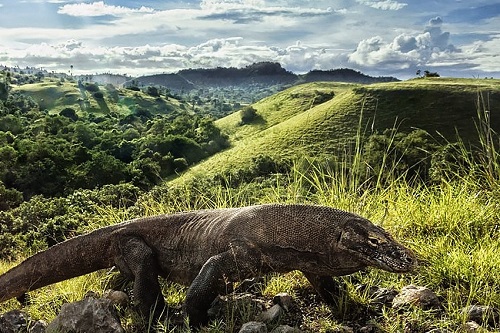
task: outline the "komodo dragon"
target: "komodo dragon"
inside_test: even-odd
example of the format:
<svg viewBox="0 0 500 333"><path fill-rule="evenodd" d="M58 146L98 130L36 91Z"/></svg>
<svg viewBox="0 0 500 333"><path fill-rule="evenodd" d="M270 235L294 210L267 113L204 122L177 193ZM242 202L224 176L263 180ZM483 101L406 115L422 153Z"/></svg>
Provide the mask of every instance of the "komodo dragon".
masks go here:
<svg viewBox="0 0 500 333"><path fill-rule="evenodd" d="M23 295L27 292L67 279L114 266L135 282L133 291L137 308L142 314L149 315L152 308L164 310L164 302L157 276L162 276L172 281L190 286L185 299L184 310L193 325L198 325L208 322L207 311L216 296L225 292L226 281L236 281L270 272L287 272L293 270L300 270L326 302L333 304L336 287L332 277L350 274L370 266L393 272L408 272L416 265L416 259L410 251L398 243L385 231L362 217L343 211L323 206L267 204L240 208L195 211L141 218L101 228L87 234L70 239L32 256L0 276L0 302Z"/></svg>

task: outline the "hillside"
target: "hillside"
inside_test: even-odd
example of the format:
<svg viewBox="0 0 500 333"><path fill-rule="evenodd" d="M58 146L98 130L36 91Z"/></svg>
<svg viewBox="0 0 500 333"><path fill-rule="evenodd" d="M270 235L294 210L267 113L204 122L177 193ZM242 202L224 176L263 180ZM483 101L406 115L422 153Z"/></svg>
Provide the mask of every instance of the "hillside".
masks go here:
<svg viewBox="0 0 500 333"><path fill-rule="evenodd" d="M304 75L300 75L300 78L305 82L320 82L329 81L357 83L367 84L385 82L391 82L400 81L393 77L373 77L354 70L345 68L340 69L324 70L312 70Z"/></svg>
<svg viewBox="0 0 500 333"><path fill-rule="evenodd" d="M110 112L117 112L125 115L142 110L146 110L153 114L166 114L180 109L180 103L177 99L168 98L164 96L152 96L143 92L117 88L113 85L109 84L104 86L89 82L69 80L62 80L54 78L46 78L39 82L17 86L14 86L14 90L32 98L40 107L40 109L48 109L51 114L55 114L67 108L72 108L78 113L87 112L97 114L106 114Z"/></svg>
<svg viewBox="0 0 500 333"><path fill-rule="evenodd" d="M238 112L216 122L229 135L234 143L232 148L217 154L196 166L173 182L174 184L200 174L238 173L238 171L252 168L256 158L264 156L276 160L294 158L305 154L309 156L320 156L324 154L340 155L347 146L354 145L359 128L365 136L395 127L404 132L408 132L416 128L425 130L438 141L443 135L447 140L456 141L456 132L467 141L477 139L477 104L479 93L486 99L490 107L490 126L496 133L500 131L500 88L498 80L417 79L403 82L380 83L366 86L331 83L310 83L291 88L263 100L253 105L259 116L255 123L240 126L241 118ZM329 96L333 91L334 97L322 99L320 104L314 103L318 96Z"/></svg>

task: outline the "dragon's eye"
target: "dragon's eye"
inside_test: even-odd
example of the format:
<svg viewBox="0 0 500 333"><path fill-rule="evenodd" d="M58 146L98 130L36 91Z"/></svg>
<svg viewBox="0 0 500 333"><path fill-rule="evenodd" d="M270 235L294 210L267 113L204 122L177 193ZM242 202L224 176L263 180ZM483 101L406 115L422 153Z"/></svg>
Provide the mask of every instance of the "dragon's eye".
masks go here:
<svg viewBox="0 0 500 333"><path fill-rule="evenodd" d="M380 242L381 241L377 238L373 237L369 237L368 240L368 244L374 247L375 247L379 246Z"/></svg>

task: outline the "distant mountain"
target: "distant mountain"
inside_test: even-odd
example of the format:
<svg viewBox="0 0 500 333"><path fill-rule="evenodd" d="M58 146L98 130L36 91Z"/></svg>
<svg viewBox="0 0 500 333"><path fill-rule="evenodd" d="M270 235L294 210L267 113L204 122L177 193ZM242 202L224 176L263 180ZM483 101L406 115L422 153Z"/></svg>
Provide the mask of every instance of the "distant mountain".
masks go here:
<svg viewBox="0 0 500 333"><path fill-rule="evenodd" d="M125 86L132 83L141 86L149 85L158 86L163 86L176 91L189 91L195 89L196 87L195 85L187 80L179 74L159 74L155 75L142 76L135 79L126 83Z"/></svg>
<svg viewBox="0 0 500 333"><path fill-rule="evenodd" d="M281 67L280 63L263 62L253 64L243 68L225 68L219 67L211 69L189 69L179 71L178 74L196 86L202 87L213 86L223 87L245 85L253 84L254 85L267 85L265 86L294 84L297 80L297 76Z"/></svg>
<svg viewBox="0 0 500 333"><path fill-rule="evenodd" d="M338 69L325 71L315 70L303 75L298 75L284 69L279 63L269 62L260 62L241 68L228 67L230 68L220 67L207 69L203 68L182 70L174 74L163 74L144 76L139 77L133 80L137 85L154 85L163 86L174 91L186 91L195 89L214 88L242 87L265 88L274 86L278 86L283 88L297 84L306 82L329 81L360 83L366 84L370 83L400 81L393 77L372 77L351 69Z"/></svg>
<svg viewBox="0 0 500 333"><path fill-rule="evenodd" d="M97 83L103 85L111 84L115 86L119 86L126 82L128 80L130 80L130 77L124 75L114 74L95 74L93 75L81 75L75 76L76 79L85 82L92 82Z"/></svg>
<svg viewBox="0 0 500 333"><path fill-rule="evenodd" d="M340 69L334 69L325 71L323 70L313 70L308 73L300 76L306 82L317 82L321 81L336 82L359 83L364 84L401 81L399 79L392 77L372 77L355 70L346 68L342 68Z"/></svg>

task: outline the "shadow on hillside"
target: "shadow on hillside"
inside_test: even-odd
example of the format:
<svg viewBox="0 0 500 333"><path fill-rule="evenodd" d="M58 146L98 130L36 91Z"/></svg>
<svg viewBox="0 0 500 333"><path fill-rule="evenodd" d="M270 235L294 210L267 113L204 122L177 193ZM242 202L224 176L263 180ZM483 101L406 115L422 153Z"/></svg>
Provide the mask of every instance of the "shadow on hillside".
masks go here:
<svg viewBox="0 0 500 333"><path fill-rule="evenodd" d="M100 98L95 98L96 101L99 106L100 110L104 113L109 113L110 111L110 110L105 100Z"/></svg>

